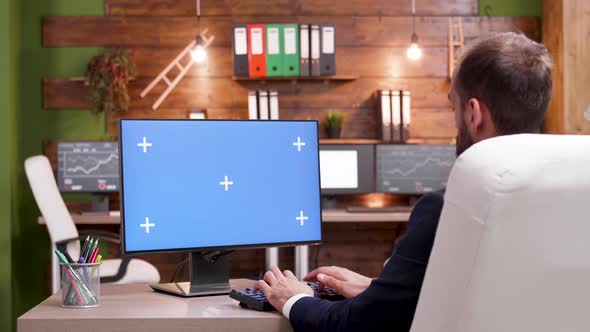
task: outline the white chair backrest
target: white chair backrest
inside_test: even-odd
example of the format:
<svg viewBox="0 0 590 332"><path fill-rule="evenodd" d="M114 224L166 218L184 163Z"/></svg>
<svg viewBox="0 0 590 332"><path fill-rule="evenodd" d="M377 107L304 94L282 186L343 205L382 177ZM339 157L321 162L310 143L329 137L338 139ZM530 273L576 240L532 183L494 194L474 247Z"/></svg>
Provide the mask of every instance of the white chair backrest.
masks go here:
<svg viewBox="0 0 590 332"><path fill-rule="evenodd" d="M590 136L516 135L489 139L473 146L457 159L448 182L444 206L411 331L416 332L487 332L510 331L526 332L557 331L588 331L590 327Z"/></svg>
<svg viewBox="0 0 590 332"><path fill-rule="evenodd" d="M25 170L31 188L37 204L46 222L51 241L54 243L69 239L78 238L78 232L71 216L63 200L58 188L49 160L44 156L39 155L28 158L25 162ZM72 257L79 255L80 247L79 241L71 241L66 248Z"/></svg>

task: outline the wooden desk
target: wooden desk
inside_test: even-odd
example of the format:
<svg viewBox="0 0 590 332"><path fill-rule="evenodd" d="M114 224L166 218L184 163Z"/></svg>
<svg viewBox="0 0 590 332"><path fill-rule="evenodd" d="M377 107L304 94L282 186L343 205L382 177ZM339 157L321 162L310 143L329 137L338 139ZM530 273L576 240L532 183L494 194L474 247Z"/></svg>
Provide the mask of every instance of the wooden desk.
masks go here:
<svg viewBox="0 0 590 332"><path fill-rule="evenodd" d="M100 332L105 331L139 331L143 332L160 331L172 332L181 331L292 331L290 324L286 318L277 312L262 312L241 308L237 302L225 295L208 297L183 298L155 292L145 284L118 285L114 284L102 284L101 289L101 306L90 309L70 309L61 307L61 292L56 293L17 319L17 332L43 331L47 332L82 331ZM230 281L232 287L239 288L248 287L254 283L250 280L239 279Z"/></svg>
<svg viewBox="0 0 590 332"><path fill-rule="evenodd" d="M351 213L343 209L331 209L327 210L323 210L322 213L323 222L407 222L410 214L409 212L355 212ZM75 224L99 225L103 224L120 224L120 216L112 216L105 214L71 214ZM38 217L38 224L45 224L45 221L43 217Z"/></svg>
<svg viewBox="0 0 590 332"><path fill-rule="evenodd" d="M348 212L343 209L331 209L329 210L323 210L322 213L323 222L395 222L393 223L402 222L407 222L411 212Z"/></svg>

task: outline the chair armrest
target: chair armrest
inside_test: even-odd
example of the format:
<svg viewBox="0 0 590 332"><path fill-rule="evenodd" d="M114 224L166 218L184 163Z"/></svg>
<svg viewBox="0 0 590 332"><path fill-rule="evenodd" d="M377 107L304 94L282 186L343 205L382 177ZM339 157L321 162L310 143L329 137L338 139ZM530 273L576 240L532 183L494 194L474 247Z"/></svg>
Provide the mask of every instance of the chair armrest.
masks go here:
<svg viewBox="0 0 590 332"><path fill-rule="evenodd" d="M83 240L88 236L98 237L103 240L116 244L120 244L121 243L121 239L119 234L112 232L105 231L89 230L79 231L79 240Z"/></svg>
<svg viewBox="0 0 590 332"><path fill-rule="evenodd" d="M90 230L86 231L79 231L80 239L85 239L87 235L98 237L105 241L110 242L116 244L121 244L121 239L120 234L115 233L106 231L99 231ZM128 266L131 259L128 257L121 257L121 263L118 270L116 274L112 276L103 277L99 278L101 283L109 283L116 282L122 279L125 275L127 271Z"/></svg>
<svg viewBox="0 0 590 332"><path fill-rule="evenodd" d="M127 257L122 257L121 263L117 272L114 276L101 277L100 280L101 283L109 283L116 282L122 279L125 275L131 258Z"/></svg>

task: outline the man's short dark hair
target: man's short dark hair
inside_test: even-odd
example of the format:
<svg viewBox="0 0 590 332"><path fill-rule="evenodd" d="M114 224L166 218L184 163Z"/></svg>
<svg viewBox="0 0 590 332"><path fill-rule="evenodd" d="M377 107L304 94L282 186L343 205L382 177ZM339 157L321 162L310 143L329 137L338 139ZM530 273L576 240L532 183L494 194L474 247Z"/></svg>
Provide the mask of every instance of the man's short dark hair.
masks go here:
<svg viewBox="0 0 590 332"><path fill-rule="evenodd" d="M454 76L454 84L463 108L470 98L476 98L486 105L490 111L496 130L499 135L538 132L548 107L552 89L552 80L551 76L552 62L547 50L544 46L529 39L525 35L514 33L497 33L482 38L474 42L465 51L460 60Z"/></svg>

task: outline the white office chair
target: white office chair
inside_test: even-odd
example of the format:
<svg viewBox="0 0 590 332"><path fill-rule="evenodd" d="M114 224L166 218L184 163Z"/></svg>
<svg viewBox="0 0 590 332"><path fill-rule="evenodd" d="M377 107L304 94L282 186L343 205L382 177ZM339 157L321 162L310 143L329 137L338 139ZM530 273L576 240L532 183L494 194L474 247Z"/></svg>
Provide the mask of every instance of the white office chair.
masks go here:
<svg viewBox="0 0 590 332"><path fill-rule="evenodd" d="M522 332L589 331L590 324L590 136L516 135L486 140L470 148L456 161L448 182L444 206L412 327L411 332L484 332L515 331Z"/></svg>
<svg viewBox="0 0 590 332"><path fill-rule="evenodd" d="M68 253L73 257L78 257L80 252L80 240L91 234L97 236L106 241L120 244L120 239L118 234L108 232L96 231L85 232L79 234L58 189L49 160L44 156L32 156L25 161L25 170L33 193L38 206L46 222L52 244L52 291L56 292L60 287L60 278L59 263L53 252L55 248L67 249ZM160 279L159 271L151 264L141 259L118 258L103 260L100 271L101 282L126 283L158 283Z"/></svg>

